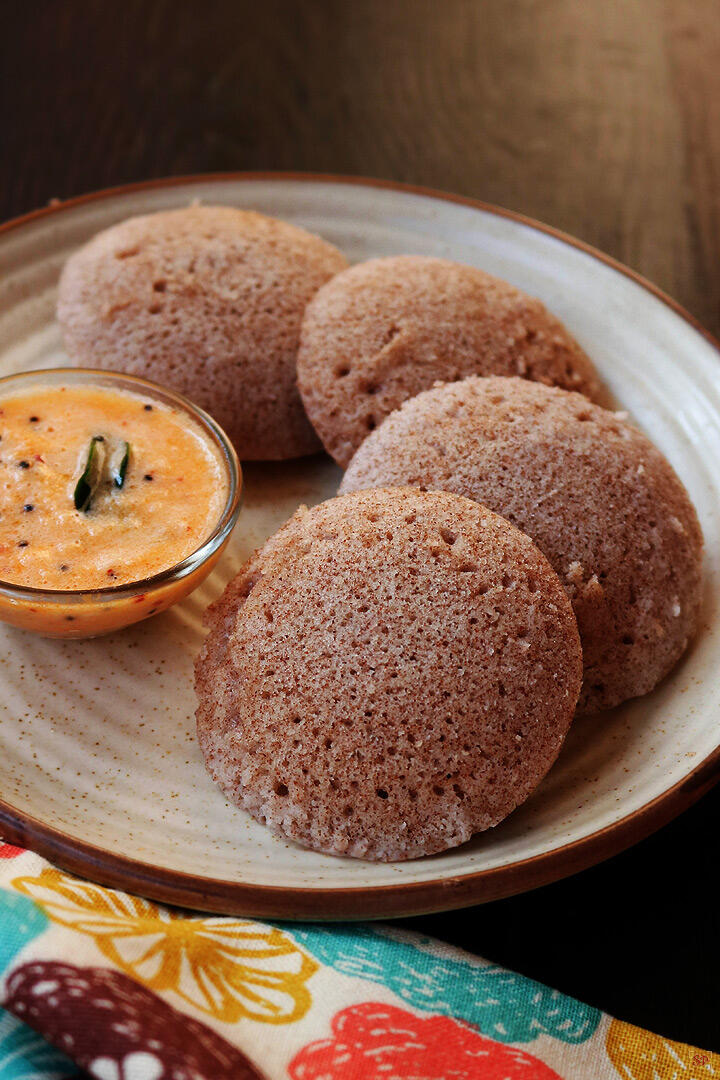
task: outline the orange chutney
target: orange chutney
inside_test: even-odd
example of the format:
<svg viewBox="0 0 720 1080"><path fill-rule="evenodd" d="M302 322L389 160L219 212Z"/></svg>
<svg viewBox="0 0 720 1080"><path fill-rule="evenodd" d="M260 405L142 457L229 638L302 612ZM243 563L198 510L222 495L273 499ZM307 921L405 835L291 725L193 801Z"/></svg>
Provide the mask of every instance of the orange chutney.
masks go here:
<svg viewBox="0 0 720 1080"><path fill-rule="evenodd" d="M217 527L228 499L229 486L226 466L217 447L189 413L157 399L120 388L70 382L36 387L0 395L0 582L49 591L96 591L143 581L176 565L196 551ZM30 603L13 607L16 618L9 618L0 601L0 618L47 633L74 636L100 633L143 617L135 605L147 599L146 615L168 606L200 581L182 581L167 584L158 595L115 597L110 594L103 609L96 605L39 610ZM58 621L81 624L76 627L57 625ZM123 603L135 609L123 612Z"/></svg>

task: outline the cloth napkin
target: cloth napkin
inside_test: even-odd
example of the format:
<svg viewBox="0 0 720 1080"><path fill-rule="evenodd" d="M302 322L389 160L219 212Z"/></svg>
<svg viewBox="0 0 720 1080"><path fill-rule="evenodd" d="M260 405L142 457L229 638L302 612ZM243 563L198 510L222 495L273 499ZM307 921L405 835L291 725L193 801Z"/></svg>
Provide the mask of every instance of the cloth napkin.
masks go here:
<svg viewBox="0 0 720 1080"><path fill-rule="evenodd" d="M0 843L0 1080L70 1080L88 1073L99 1080L528 1080L703 1080L720 1076L720 1055L664 1039L502 968L431 939L379 924L283 924L178 911L67 875L32 852Z"/></svg>

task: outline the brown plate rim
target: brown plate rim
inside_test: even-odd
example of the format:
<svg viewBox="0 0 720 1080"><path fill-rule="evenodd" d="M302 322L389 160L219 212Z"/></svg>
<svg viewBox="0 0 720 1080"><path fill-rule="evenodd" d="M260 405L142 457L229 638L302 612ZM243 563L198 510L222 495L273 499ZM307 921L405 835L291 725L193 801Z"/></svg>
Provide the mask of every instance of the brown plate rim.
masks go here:
<svg viewBox="0 0 720 1080"><path fill-rule="evenodd" d="M518 862L458 876L393 885L344 888L308 888L268 886L201 877L144 863L73 838L0 800L0 830L7 841L32 850L66 870L106 885L137 893L165 903L189 909L279 919L362 919L400 917L455 909L510 896L556 881L618 854L672 820L706 793L720 778L720 745L699 764L668 790L625 817L584 838ZM519 213L472 198L417 185L379 179L321 173L261 171L194 174L132 183L85 194L35 210L0 225L0 236L41 219L98 200L150 190L208 182L283 181L323 182L382 188L458 204L509 219L549 235L615 269L647 290L699 332L720 353L720 342L688 311L640 274L583 241Z"/></svg>

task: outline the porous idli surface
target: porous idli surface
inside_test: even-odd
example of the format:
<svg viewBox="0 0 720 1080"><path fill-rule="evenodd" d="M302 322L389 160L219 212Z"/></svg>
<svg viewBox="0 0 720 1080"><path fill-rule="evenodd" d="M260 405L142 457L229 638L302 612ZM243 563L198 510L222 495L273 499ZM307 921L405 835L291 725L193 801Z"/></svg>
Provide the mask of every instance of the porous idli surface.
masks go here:
<svg viewBox="0 0 720 1080"><path fill-rule="evenodd" d="M322 852L378 860L403 860L449 849L501 821L531 794L557 757L572 718L581 682L581 652L573 610L554 571L532 541L502 517L459 495L396 488L351 494L299 512L249 561L208 614L209 635L196 664L198 738L209 772L231 801L283 837Z"/></svg>
<svg viewBox="0 0 720 1080"><path fill-rule="evenodd" d="M476 268L440 258L410 255L371 259L343 271L322 287L308 306L303 322L298 363L298 381L306 410L326 449L344 468L357 447L388 413L438 380L451 381L471 375L514 375L578 391L594 399L602 392L592 363L560 321L539 301L507 283Z"/></svg>
<svg viewBox="0 0 720 1080"><path fill-rule="evenodd" d="M285 459L316 452L321 446L304 412L296 384L296 363L301 322L307 303L330 277L348 265L343 255L330 244L301 228L254 212L219 206L194 206L131 218L100 233L68 259L59 283L58 316L69 358L74 363L140 375L184 394L207 411L226 429L242 459Z"/></svg>
<svg viewBox="0 0 720 1080"><path fill-rule="evenodd" d="M580 395L517 378L470 378L457 383L438 386L413 398L394 413L360 447L343 478L342 492L407 484L465 495L493 509L532 537L560 576L577 616L584 656L584 681L579 710L595 713L652 690L681 657L698 626L702 583L702 532L690 498L670 464L648 438L618 414L598 407Z"/></svg>

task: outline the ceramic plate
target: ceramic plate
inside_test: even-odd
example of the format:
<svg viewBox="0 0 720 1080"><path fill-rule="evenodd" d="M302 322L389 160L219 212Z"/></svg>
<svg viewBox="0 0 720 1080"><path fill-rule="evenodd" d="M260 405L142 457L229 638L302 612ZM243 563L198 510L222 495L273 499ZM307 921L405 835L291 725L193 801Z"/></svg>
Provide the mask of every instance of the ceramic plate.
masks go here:
<svg viewBox="0 0 720 1080"><path fill-rule="evenodd" d="M396 916L452 908L522 891L576 871L620 850L670 819L708 788L720 772L720 618L720 369L717 345L668 299L613 261L566 237L524 219L470 201L388 184L275 174L207 177L156 183L93 195L49 208L8 225L0 234L0 373L65 362L53 314L59 269L70 252L96 232L128 216L202 201L258 209L320 233L353 259L408 252L445 256L481 267L540 297L567 325L596 363L609 388L671 460L691 493L703 525L707 547L704 623L695 645L669 678L652 695L606 714L575 723L558 762L534 796L501 826L448 853L405 863L374 864L316 854L283 842L227 802L205 773L194 735L191 668L202 637L201 614L248 554L302 503L313 503L336 493L340 471L324 457L246 468L246 500L231 545L208 583L172 611L126 631L89 642L59 642L4 628L0 630L0 831L10 840L30 846L66 868L98 881L188 907L248 915L322 918Z"/></svg>

